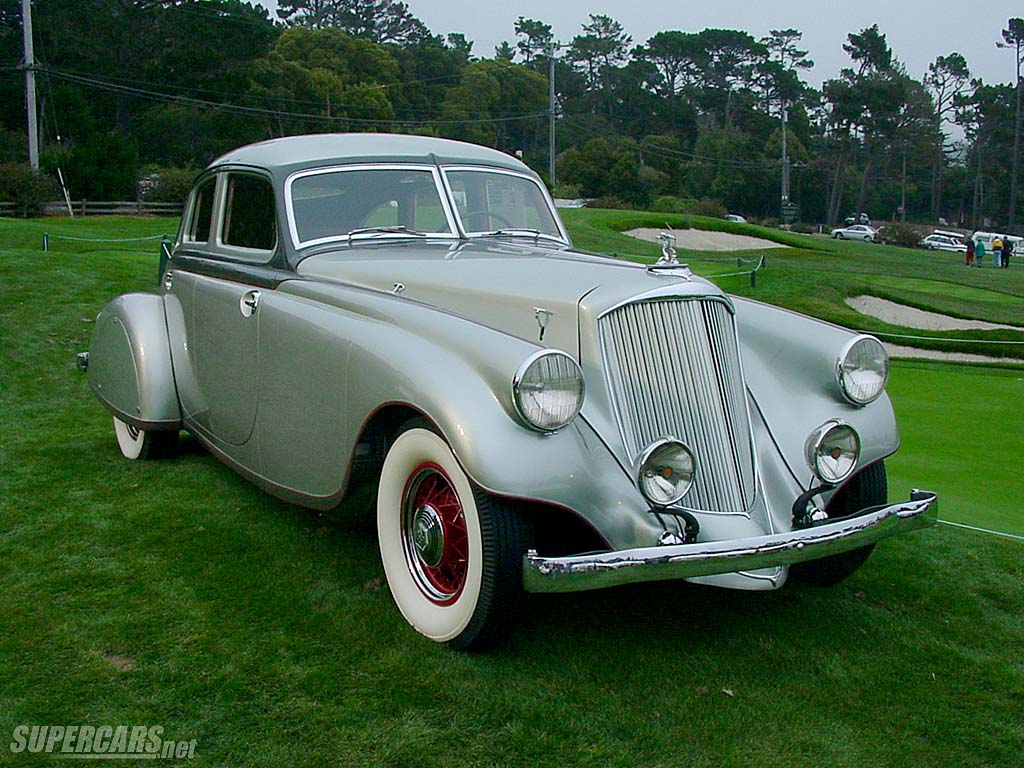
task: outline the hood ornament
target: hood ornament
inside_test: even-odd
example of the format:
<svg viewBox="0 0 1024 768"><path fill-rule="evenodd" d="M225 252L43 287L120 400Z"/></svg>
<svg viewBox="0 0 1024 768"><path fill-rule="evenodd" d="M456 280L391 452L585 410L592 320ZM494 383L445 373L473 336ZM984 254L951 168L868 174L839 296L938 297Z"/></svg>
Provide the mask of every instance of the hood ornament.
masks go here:
<svg viewBox="0 0 1024 768"><path fill-rule="evenodd" d="M675 248L676 238L673 234L666 232L661 232L657 238L662 244L662 256L656 263L656 265L678 265L677 253Z"/></svg>
<svg viewBox="0 0 1024 768"><path fill-rule="evenodd" d="M674 276L689 280L693 275L687 264L678 261L675 245L676 237L668 232L661 232L657 238L662 244L662 256L653 264L646 266L647 271L653 273L668 271Z"/></svg>

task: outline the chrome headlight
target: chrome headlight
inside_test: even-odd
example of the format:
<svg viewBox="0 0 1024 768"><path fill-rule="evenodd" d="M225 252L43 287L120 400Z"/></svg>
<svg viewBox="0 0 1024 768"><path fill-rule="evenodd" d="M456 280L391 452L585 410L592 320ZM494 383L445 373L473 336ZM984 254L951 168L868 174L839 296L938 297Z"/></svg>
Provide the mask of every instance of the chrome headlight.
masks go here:
<svg viewBox="0 0 1024 768"><path fill-rule="evenodd" d="M656 441L643 450L637 462L637 483L642 494L651 504L662 507L674 504L682 499L691 489L696 471L696 461L691 451L685 444L670 438L664 438Z"/></svg>
<svg viewBox="0 0 1024 768"><path fill-rule="evenodd" d="M556 350L541 350L528 357L517 371L513 379L513 400L517 411L526 424L539 431L548 432L556 431L571 422L578 414L583 404L585 391L583 375L579 365L566 353Z"/></svg>
<svg viewBox="0 0 1024 768"><path fill-rule="evenodd" d="M817 429L810 437L807 444L808 462L819 479L830 484L838 484L847 478L857 466L860 449L860 441L857 433L851 426L839 421L829 421Z"/></svg>
<svg viewBox="0 0 1024 768"><path fill-rule="evenodd" d="M889 360L887 352L879 340L870 336L862 335L851 340L843 347L838 358L836 368L838 385L844 398L854 405L866 405L879 397L885 388L889 370Z"/></svg>

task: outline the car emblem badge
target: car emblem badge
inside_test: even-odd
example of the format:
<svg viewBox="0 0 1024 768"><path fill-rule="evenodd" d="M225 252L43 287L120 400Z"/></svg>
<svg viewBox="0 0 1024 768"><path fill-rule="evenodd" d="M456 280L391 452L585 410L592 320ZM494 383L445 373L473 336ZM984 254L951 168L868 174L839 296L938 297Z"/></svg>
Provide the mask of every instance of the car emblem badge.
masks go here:
<svg viewBox="0 0 1024 768"><path fill-rule="evenodd" d="M534 315L539 327L539 341L543 341L549 319L553 314L551 311L540 307L534 307Z"/></svg>

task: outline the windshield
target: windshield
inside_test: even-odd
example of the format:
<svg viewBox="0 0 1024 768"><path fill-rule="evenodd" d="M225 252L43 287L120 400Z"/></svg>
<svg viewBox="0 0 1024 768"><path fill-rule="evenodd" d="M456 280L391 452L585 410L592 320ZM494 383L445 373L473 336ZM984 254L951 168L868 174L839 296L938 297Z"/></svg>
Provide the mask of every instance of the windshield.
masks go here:
<svg viewBox="0 0 1024 768"><path fill-rule="evenodd" d="M439 193L435 172L427 167L363 167L337 168L300 173L289 180L287 193L289 217L293 237L297 246L352 237L400 236L420 234L452 235L453 229Z"/></svg>
<svg viewBox="0 0 1024 768"><path fill-rule="evenodd" d="M564 236L541 188L529 177L504 172L470 169L450 169L445 172L459 218L467 234L515 234L521 232L532 235L543 235L563 240Z"/></svg>

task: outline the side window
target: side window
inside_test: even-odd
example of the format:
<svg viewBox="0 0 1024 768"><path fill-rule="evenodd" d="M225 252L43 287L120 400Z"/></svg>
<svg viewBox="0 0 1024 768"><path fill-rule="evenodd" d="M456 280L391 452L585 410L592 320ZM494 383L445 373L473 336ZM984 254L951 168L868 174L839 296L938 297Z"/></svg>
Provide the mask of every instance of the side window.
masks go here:
<svg viewBox="0 0 1024 768"><path fill-rule="evenodd" d="M184 238L188 241L202 243L208 242L211 229L215 190L215 178L210 178L198 186L194 194L194 200L191 219Z"/></svg>
<svg viewBox="0 0 1024 768"><path fill-rule="evenodd" d="M268 180L263 177L250 174L232 173L227 176L227 184L222 241L224 245L255 250L270 251L276 247L277 237L273 187Z"/></svg>

